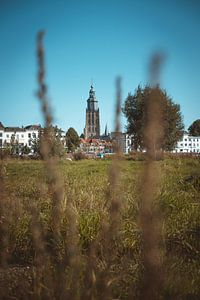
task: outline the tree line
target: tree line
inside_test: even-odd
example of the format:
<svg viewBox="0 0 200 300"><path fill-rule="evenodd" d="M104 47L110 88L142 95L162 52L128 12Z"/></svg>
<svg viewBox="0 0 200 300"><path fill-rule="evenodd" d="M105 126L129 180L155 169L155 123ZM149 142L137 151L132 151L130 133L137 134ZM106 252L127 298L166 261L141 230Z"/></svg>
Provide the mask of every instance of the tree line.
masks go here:
<svg viewBox="0 0 200 300"><path fill-rule="evenodd" d="M174 102L172 98L168 95L166 91L162 89L158 86L153 88L147 85L143 87L139 85L133 94L129 93L123 104L122 111L127 119L126 132L129 134L133 135L133 149L142 151L146 148L144 134L145 136L144 130L146 126L148 117L148 112L147 107L154 98L160 103L160 111L162 122L161 126L158 130L162 131L161 140L159 141L159 145L163 151L172 151L176 145L178 141L183 136L184 130L183 117L180 109L180 105ZM1 151L8 155L28 155L30 152L42 158L42 153L41 149L42 145L42 139L45 135L45 131L49 130L48 138L51 139L49 155L61 157L67 152L74 152L80 144L80 138L85 138L82 133L80 137L75 129L71 127L67 130L65 137L62 136L62 129L55 126L50 126L50 128L44 128L40 130L39 137L31 140L31 148L26 145L20 146L17 141L16 142L12 136L10 143L5 145ZM193 136L200 136L200 119L196 119L188 128L188 133Z"/></svg>

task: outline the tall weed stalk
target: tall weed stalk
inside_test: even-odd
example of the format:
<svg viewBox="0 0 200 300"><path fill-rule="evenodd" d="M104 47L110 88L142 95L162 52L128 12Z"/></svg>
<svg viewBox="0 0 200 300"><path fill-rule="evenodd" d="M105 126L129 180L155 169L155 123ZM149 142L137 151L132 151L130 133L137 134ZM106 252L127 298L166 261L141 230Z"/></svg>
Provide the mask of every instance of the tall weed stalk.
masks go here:
<svg viewBox="0 0 200 300"><path fill-rule="evenodd" d="M156 192L157 192L160 175L156 161L161 155L160 150L161 146L160 142L162 138L163 131L162 126L162 111L159 99L159 93L157 88L161 58L159 55L155 55L151 62L150 82L153 87L153 91L148 99L147 108L147 119L144 134L146 149L146 161L144 166L141 189L141 198L139 216L142 238L142 254L143 268L144 266L140 300L148 300L158 299L161 291L163 277L161 257L161 249L160 247L162 234L161 229L161 222L159 210L155 203Z"/></svg>

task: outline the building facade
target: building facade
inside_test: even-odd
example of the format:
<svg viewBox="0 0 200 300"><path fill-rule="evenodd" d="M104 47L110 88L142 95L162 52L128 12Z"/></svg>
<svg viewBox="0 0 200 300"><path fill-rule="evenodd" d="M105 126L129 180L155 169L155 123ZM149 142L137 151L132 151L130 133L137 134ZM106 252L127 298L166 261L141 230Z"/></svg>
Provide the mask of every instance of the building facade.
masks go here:
<svg viewBox="0 0 200 300"><path fill-rule="evenodd" d="M132 144L133 136L126 133L118 132L111 132L111 140L116 143L119 147L123 154L127 154L131 152L132 150Z"/></svg>
<svg viewBox="0 0 200 300"><path fill-rule="evenodd" d="M172 151L175 153L199 153L200 155L200 136L191 136L187 133L184 133L184 134L181 140L179 141L178 142L174 150Z"/></svg>
<svg viewBox="0 0 200 300"><path fill-rule="evenodd" d="M41 130L41 126L39 125L29 125L25 127L4 127L2 123L0 121L0 148L4 148L9 145L11 144L18 145L20 149L20 147L26 146L30 148L31 148L33 143L34 143L34 140L38 139L40 130Z"/></svg>
<svg viewBox="0 0 200 300"><path fill-rule="evenodd" d="M87 101L86 116L86 122L85 126L84 133L86 139L90 138L94 138L98 139L100 136L100 120L99 113L98 102L96 98L95 92L93 88L93 86L92 84L89 93L89 97Z"/></svg>

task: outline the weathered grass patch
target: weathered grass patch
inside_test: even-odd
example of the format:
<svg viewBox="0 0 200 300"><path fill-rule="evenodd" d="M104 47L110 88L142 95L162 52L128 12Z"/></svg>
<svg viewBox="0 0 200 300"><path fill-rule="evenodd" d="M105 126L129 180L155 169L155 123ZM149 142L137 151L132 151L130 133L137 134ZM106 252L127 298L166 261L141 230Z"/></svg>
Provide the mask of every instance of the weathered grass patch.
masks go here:
<svg viewBox="0 0 200 300"><path fill-rule="evenodd" d="M168 159L157 163L158 168L162 171L161 184L156 197L155 205L159 205L163 220L162 229L164 250L162 254L165 273L164 291L160 299L172 299L178 295L181 299L197 299L200 295L200 193L199 189L200 175L200 161L192 159L174 160ZM2 199L4 207L0 223L4 223L4 235L6 235L6 242L1 248L1 253L5 253L10 268L16 265L34 267L35 263L35 251L32 233L32 219L33 207L37 211L40 224L43 230L47 250L54 246L50 215L51 211L51 197L46 180L46 175L41 161L18 161L12 160L5 163L4 193L4 199ZM99 235L103 221L109 222L109 216L108 191L109 187L108 172L111 164L109 160L100 161L84 160L76 162L60 161L59 166L64 184L64 193L63 210L61 224L61 233L60 256L64 255L70 242L68 231L69 220L65 211L69 201L76 219L78 234L78 245L80 249L80 258L82 269L78 280L80 281L78 294L81 295L81 291L85 261L93 243L97 242L96 261L99 272L104 270L104 256L106 252L105 245ZM141 274L143 269L141 259L141 236L138 221L139 199L138 181L143 162L123 160L121 164L122 173L120 186L122 206L119 219L119 232L110 250L111 259L110 282L113 292L113 297L120 299L126 299L130 293L136 297L139 295Z"/></svg>

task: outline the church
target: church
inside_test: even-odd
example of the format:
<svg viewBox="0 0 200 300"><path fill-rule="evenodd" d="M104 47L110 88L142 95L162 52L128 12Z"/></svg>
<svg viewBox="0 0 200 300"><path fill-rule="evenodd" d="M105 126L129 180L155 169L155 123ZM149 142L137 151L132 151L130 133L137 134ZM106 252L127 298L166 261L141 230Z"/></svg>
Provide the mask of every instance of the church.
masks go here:
<svg viewBox="0 0 200 300"><path fill-rule="evenodd" d="M86 139L91 138L99 139L100 137L100 120L98 103L93 86L94 85L91 85L89 93L89 97L87 101L86 116L86 122L84 131L84 135Z"/></svg>

